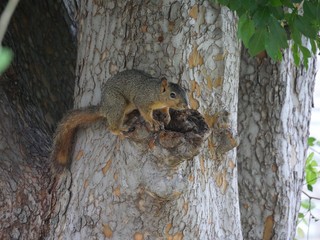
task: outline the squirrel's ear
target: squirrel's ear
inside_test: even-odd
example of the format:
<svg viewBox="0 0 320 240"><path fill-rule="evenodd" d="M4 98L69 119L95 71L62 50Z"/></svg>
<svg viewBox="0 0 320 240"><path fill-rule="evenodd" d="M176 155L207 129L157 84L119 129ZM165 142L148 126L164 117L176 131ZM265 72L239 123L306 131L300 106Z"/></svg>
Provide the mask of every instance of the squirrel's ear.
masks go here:
<svg viewBox="0 0 320 240"><path fill-rule="evenodd" d="M161 92L165 92L166 91L168 86L168 82L166 78L164 77L162 77L161 80Z"/></svg>

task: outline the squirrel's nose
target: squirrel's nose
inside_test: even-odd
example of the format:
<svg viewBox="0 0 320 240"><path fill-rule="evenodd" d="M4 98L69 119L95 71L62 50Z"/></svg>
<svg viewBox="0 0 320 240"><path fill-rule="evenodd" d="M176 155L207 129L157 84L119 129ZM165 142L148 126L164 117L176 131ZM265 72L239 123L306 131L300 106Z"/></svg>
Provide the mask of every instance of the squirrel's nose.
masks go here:
<svg viewBox="0 0 320 240"><path fill-rule="evenodd" d="M183 104L185 109L190 109L190 107L188 99L186 97L184 104Z"/></svg>

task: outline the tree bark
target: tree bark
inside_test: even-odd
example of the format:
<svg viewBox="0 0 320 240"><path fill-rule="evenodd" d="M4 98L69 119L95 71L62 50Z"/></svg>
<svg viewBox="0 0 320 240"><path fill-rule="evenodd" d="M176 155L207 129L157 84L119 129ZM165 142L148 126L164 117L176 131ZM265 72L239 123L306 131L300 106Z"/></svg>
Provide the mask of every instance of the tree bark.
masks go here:
<svg viewBox="0 0 320 240"><path fill-rule="evenodd" d="M304 174L304 165L306 157L307 142L312 103L312 96L316 69L315 58L310 60L308 69L301 67L297 68L293 63L293 58L289 50L284 52L284 60L280 63L274 63L267 59L250 58L245 50L242 55L239 94L238 128L240 139L240 144L237 152L238 160L241 219L244 239L294 239L298 213L300 206L300 197Z"/></svg>
<svg viewBox="0 0 320 240"><path fill-rule="evenodd" d="M51 139L56 123L61 117L64 111L69 108L72 100L71 89L73 89L73 72L75 60L75 46L71 39L68 27L64 20L61 2L51 3L51 1L28 1L21 1L17 8L5 37L4 45L9 46L15 53L14 61L8 71L0 77L0 174L0 239L42 239L48 233L49 227L51 197L48 191L51 180L48 157L51 145ZM6 1L2 1L0 9L3 9Z"/></svg>
<svg viewBox="0 0 320 240"><path fill-rule="evenodd" d="M151 135L142 127L139 131L139 144L132 138L121 140L110 134L101 122L92 127L78 132L70 172L66 171L61 177L58 186L58 198L50 238L85 239L133 239L241 239L241 234L237 186L237 173L234 150L226 154L223 153L235 146L232 136L236 128L236 115L238 70L239 64L239 42L236 36L235 21L234 15L226 9L222 9L207 2L196 4L182 1L168 2L124 1L82 1L80 5L79 18L77 77L75 92L75 105L79 107L98 103L101 96L101 87L104 81L122 69L133 68L143 70L155 76L163 75L189 89L190 105L204 114L207 121L214 130L198 155L183 159L176 156L177 148L170 152L162 143L172 141L171 137L178 133L166 130ZM220 144L216 138L222 138L226 144ZM172 168L171 163L182 161L181 163Z"/></svg>

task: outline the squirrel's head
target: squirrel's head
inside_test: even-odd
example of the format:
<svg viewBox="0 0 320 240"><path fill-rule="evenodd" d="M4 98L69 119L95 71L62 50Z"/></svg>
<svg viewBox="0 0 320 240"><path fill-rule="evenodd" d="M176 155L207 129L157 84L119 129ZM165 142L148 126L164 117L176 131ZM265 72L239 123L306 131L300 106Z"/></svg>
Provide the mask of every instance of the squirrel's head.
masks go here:
<svg viewBox="0 0 320 240"><path fill-rule="evenodd" d="M177 84L173 83L169 83L166 78L162 78L161 81L161 89L162 95L165 99L165 101L168 107L179 110L185 109L189 109L189 105L186 93L184 89Z"/></svg>

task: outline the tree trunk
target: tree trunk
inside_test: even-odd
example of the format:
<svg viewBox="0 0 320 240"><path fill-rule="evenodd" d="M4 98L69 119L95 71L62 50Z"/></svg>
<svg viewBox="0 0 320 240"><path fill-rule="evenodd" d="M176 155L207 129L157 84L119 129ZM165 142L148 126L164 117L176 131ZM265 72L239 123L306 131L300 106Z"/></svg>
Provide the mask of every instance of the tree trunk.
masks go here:
<svg viewBox="0 0 320 240"><path fill-rule="evenodd" d="M63 11L61 3L28 0L20 2L11 22L4 44L10 46L15 54L14 61L6 74L0 77L0 186L0 239L40 239L47 235L49 229L50 209L50 197L48 190L50 183L49 164L48 157L51 144L52 133L55 128L56 123L61 117L64 111L69 108L72 99L73 79L73 73L75 58L75 48L70 36L67 25L63 19ZM5 3L1 1L1 10Z"/></svg>
<svg viewBox="0 0 320 240"><path fill-rule="evenodd" d="M295 67L290 51L285 51L282 63L272 63L269 58L261 60L248 57L247 51L243 51L242 58L239 91L238 131L241 140L237 152L238 160L241 219L244 239L294 239L297 220L300 204L301 187L303 182L309 124L311 113L312 97L316 68L314 59L310 60L308 69Z"/></svg>
<svg viewBox="0 0 320 240"><path fill-rule="evenodd" d="M189 89L189 94L191 106L203 113L211 126L217 126L197 156L193 155L188 158L179 153L180 146L170 151L162 144L178 134L166 131L154 134L145 133L145 128L140 128L139 143L132 138L121 140L109 133L101 122L92 127L78 132L71 169L61 177L58 187L59 194L51 238L74 239L101 239L105 238L120 239L241 239L241 234L237 187L237 173L234 150L226 154L222 154L235 146L231 133L236 130L236 113L239 58L239 43L235 33L235 17L226 9L221 9L206 2L194 5L183 1L167 2L126 1L91 2L82 1L80 5L78 42L77 79L75 94L75 105L79 107L98 103L101 95L101 86L108 78L121 70L133 68L143 70L155 76L163 75ZM185 151L192 146L187 135L182 135ZM226 144L220 146L217 137L224 139ZM234 113L227 116L226 111Z"/></svg>
<svg viewBox="0 0 320 240"><path fill-rule="evenodd" d="M273 64L267 59L249 58L244 51L240 59L240 45L236 35L236 17L228 10L210 2L176 1L78 1L64 0L65 9L61 2L25 0L19 4L5 41L15 52L15 60L8 72L0 78L0 181L0 239L218 239L293 239L302 180L315 67L312 62L308 71L294 68L289 52L284 52L285 60L279 64ZM156 77L163 76L187 89L191 107L203 114L206 124L196 111L190 110L183 112L188 117L180 119L180 113L172 111L172 125L158 132L150 132L135 112L128 117L136 128L125 140L111 134L102 121L78 131L74 146L71 166L59 175L51 176L49 155L53 132L57 122L71 105L73 90L75 108L96 104L100 102L102 86L109 77L123 69L140 69ZM196 127L191 131L180 131L189 123ZM76 33L77 39L77 58L72 36ZM235 136L238 129L240 144L237 150ZM238 177L240 190L238 194Z"/></svg>

